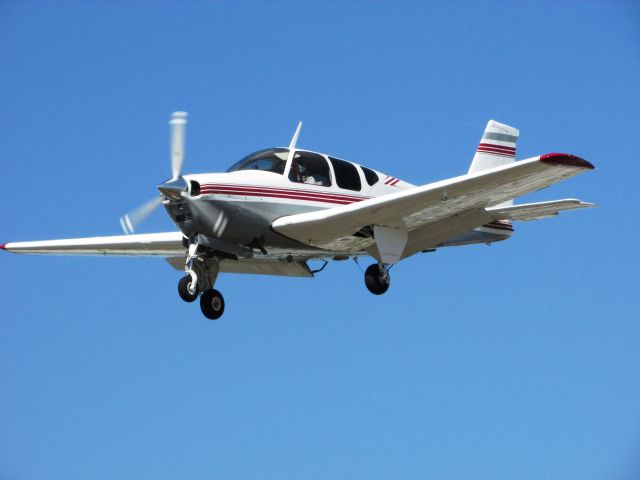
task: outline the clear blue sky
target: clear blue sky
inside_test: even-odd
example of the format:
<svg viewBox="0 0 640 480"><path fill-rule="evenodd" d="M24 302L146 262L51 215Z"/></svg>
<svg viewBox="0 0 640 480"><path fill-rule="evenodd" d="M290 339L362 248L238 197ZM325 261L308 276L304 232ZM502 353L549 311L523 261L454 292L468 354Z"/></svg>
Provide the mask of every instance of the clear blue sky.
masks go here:
<svg viewBox="0 0 640 480"><path fill-rule="evenodd" d="M218 280L228 304L224 318L217 322L203 320L197 305L182 303L175 290L179 274L160 259L85 258L0 255L0 478L5 479L355 479L634 479L640 477L640 367L638 216L638 139L640 60L640 7L634 2L256 2L56 2L6 1L0 2L0 160L2 179L0 242L119 234L118 216L155 194L155 185L169 176L168 119L173 110L189 111L185 172L220 171L251 150L288 143L298 120L305 121L298 145L356 161L418 184L465 173L488 118L521 128L518 159L555 151L575 153L596 164L596 170L525 198L530 201L572 197L598 202L600 208L518 226L514 237L504 244L451 249L416 256L394 268L391 290L381 299L366 292L359 269L351 262L332 264L314 280L226 275ZM142 231L169 231L171 224L159 210Z"/></svg>

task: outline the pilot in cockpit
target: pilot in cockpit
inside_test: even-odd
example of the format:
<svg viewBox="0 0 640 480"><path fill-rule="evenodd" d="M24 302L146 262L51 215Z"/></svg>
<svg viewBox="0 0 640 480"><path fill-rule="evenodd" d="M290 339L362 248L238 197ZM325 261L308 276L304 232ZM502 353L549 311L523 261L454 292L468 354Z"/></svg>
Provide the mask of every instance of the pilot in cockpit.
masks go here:
<svg viewBox="0 0 640 480"><path fill-rule="evenodd" d="M289 179L294 182L315 185L322 185L322 182L317 181L310 173L306 167L295 159L293 159L289 175Z"/></svg>

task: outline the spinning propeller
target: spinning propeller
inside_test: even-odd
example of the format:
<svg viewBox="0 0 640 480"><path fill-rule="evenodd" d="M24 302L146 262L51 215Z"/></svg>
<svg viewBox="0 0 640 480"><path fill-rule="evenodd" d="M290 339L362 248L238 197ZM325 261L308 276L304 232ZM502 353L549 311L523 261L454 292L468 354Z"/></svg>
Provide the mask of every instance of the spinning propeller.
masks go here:
<svg viewBox="0 0 640 480"><path fill-rule="evenodd" d="M135 229L142 222L166 199L172 199L179 200L183 192L187 191L187 183L181 175L181 172L184 161L184 153L185 135L187 120L187 112L174 112L169 123L171 127L171 165L172 177L157 187L161 194L120 218L120 223L123 229L124 233L128 235L134 233Z"/></svg>

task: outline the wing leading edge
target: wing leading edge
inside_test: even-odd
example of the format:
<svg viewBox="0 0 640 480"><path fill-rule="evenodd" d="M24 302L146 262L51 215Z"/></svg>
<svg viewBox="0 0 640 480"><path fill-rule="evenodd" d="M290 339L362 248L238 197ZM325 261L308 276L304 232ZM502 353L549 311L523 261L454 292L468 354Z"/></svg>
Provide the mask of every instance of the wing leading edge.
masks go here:
<svg viewBox="0 0 640 480"><path fill-rule="evenodd" d="M23 242L11 242L0 246L4 250L15 253L33 254L84 255L142 256L175 256L180 255L186 250L182 243L183 237L182 232L165 232L159 233L67 239Z"/></svg>

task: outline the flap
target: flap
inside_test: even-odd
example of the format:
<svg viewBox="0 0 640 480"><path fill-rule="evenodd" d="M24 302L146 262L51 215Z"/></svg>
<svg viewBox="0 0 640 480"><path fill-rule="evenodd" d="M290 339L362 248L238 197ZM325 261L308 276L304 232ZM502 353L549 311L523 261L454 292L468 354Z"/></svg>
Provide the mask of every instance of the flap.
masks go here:
<svg viewBox="0 0 640 480"><path fill-rule="evenodd" d="M300 277L314 277L305 261L299 261L287 262L286 260L268 259L254 259L241 259L235 260L225 259L220 262L220 273L227 273L255 274L264 275L287 276ZM177 270L184 270L185 261L184 257L170 257L166 259L169 264Z"/></svg>
<svg viewBox="0 0 640 480"><path fill-rule="evenodd" d="M565 199L559 200L524 204L504 207L494 207L485 209L493 219L498 220L531 221L556 216L561 211L595 207L595 204L585 202L575 199Z"/></svg>

